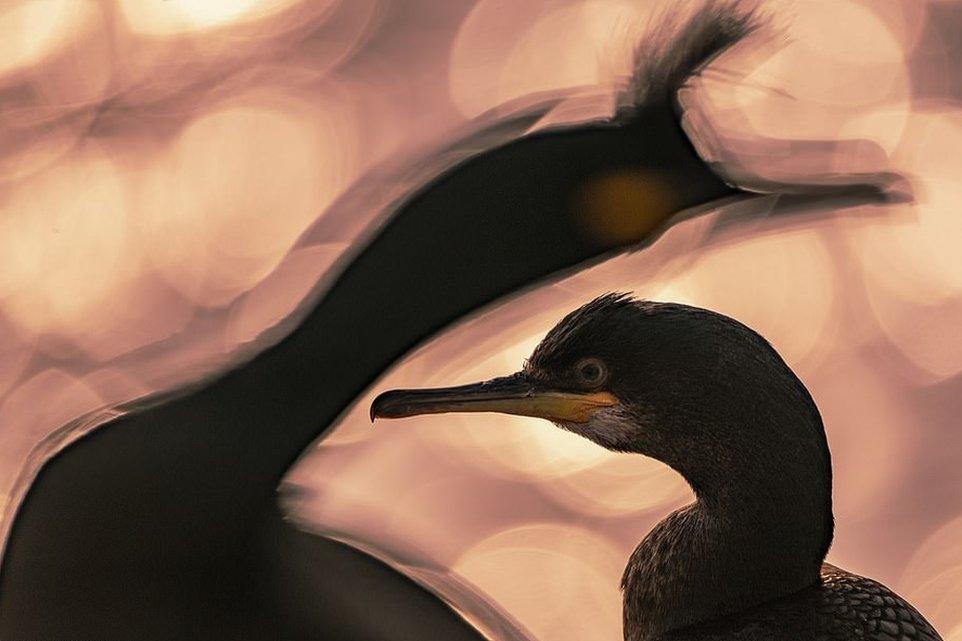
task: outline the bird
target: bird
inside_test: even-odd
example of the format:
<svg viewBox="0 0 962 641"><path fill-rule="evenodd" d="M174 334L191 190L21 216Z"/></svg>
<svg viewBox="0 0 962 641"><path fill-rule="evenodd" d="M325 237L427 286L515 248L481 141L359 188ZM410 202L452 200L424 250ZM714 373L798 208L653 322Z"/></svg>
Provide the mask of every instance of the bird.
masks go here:
<svg viewBox="0 0 962 641"><path fill-rule="evenodd" d="M821 416L807 388L763 336L721 313L677 303L639 300L626 293L608 293L569 313L547 333L518 373L479 383L443 388L386 391L375 398L370 408L371 420L450 412L498 412L546 419L609 450L645 455L668 465L686 480L696 497L692 503L670 514L653 528L632 553L622 576L624 641L940 641L941 637L916 609L884 585L824 562L834 531L831 458Z"/></svg>
<svg viewBox="0 0 962 641"><path fill-rule="evenodd" d="M463 136L384 175L375 167L334 203L305 234L322 242L338 241L384 185L410 185L359 238L318 285L297 323L275 342L255 344L247 358L185 387L161 392L80 420L82 439L69 424L20 481L6 511L16 511L0 564L0 639L96 638L102 640L281 638L408 639L431 637L478 640L479 634L440 601L409 579L349 547L301 532L286 521L278 505L278 490L289 467L395 360L445 326L493 301L624 250L642 246L681 213L731 199L755 197L719 175L719 164L702 159L682 126L678 90L712 60L754 31L755 19L732 2L714 1L682 20L673 10L637 48L635 69L611 119L532 130L562 99L550 96L505 117L491 117ZM849 184L807 185L790 190L779 206L805 201L818 208L828 196L874 202L886 191L875 182L855 176ZM591 195L629 180L634 196L614 211L597 205ZM437 158L458 160L439 173Z"/></svg>

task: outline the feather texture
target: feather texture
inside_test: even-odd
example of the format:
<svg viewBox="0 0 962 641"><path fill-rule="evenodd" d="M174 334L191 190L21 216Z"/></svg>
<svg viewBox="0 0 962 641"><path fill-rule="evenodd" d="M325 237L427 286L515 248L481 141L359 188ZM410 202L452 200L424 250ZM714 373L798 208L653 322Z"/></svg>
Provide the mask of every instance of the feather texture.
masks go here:
<svg viewBox="0 0 962 641"><path fill-rule="evenodd" d="M879 582L847 572L829 564L823 564L821 584L782 600L765 604L731 617L666 635L663 641L941 641L941 637L919 612L901 597Z"/></svg>
<svg viewBox="0 0 962 641"><path fill-rule="evenodd" d="M648 104L666 101L674 102L678 90L691 77L720 54L759 28L761 22L755 8L744 8L744 3L731 0L708 0L692 12L679 11L677 3L673 3L653 19L647 35L635 49L632 77L620 102L636 109Z"/></svg>

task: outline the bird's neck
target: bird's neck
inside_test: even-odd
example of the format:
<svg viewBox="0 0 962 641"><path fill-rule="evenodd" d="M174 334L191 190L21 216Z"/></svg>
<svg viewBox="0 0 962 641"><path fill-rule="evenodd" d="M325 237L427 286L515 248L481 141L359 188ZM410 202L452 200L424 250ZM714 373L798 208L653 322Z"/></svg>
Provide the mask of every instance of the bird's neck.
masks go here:
<svg viewBox="0 0 962 641"><path fill-rule="evenodd" d="M812 460L785 466L773 461L770 467L743 468L737 481L697 484L688 479L696 491L697 500L659 523L634 551L621 582L624 593L624 628L626 641L647 641L659 638L663 633L710 621L801 590L818 582L820 566L831 538L832 523L829 482L819 476L822 465L813 454ZM807 463L815 466L816 474L805 467Z"/></svg>

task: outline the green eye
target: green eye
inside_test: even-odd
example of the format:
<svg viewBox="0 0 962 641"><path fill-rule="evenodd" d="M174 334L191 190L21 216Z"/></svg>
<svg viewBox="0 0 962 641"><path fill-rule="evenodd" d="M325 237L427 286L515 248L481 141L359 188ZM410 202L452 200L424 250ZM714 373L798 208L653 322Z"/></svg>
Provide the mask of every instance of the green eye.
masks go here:
<svg viewBox="0 0 962 641"><path fill-rule="evenodd" d="M583 384L590 386L596 386L601 384L607 377L607 370L605 366L599 359L593 358L587 358L579 362L577 366L577 373L580 380Z"/></svg>

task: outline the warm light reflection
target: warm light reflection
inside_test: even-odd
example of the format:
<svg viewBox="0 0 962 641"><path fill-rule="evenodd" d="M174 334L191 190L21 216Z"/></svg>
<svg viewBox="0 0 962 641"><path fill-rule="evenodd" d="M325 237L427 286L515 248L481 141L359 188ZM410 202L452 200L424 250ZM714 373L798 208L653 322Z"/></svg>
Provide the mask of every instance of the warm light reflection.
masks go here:
<svg viewBox="0 0 962 641"><path fill-rule="evenodd" d="M164 0L160 2L141 2L137 0L116 0L123 16L129 27L136 33L158 36L171 35L187 31L201 30L225 26L234 23L264 18L296 3L299 0L206 0L202 2L195 2L191 0ZM332 0L328 0L325 4L330 4Z"/></svg>
<svg viewBox="0 0 962 641"><path fill-rule="evenodd" d="M498 428L492 430L492 416L456 415L445 416L442 426L427 426L419 432L429 439L443 439L444 446L456 448L465 462L472 462L490 471L501 469L505 474L544 478L568 474L602 463L613 455L575 434L554 428L547 421L517 416L496 416ZM459 377L468 380L484 380L518 371L541 339L542 332L502 350L466 371Z"/></svg>
<svg viewBox="0 0 962 641"><path fill-rule="evenodd" d="M810 375L801 372L803 379L809 379L810 388L822 414L830 440L834 465L838 472L833 498L840 514L856 518L880 509L887 499L906 483L911 483L906 467L922 444L919 440L917 425L906 404L905 394L868 364L840 356L837 346L835 353ZM851 549L857 538L846 536L847 520L839 519L839 534L835 548L835 552ZM858 340L858 325L854 325L844 334L843 343L851 344ZM867 429L871 429L871 438L866 437Z"/></svg>
<svg viewBox="0 0 962 641"><path fill-rule="evenodd" d="M249 291L239 306L233 307L226 331L225 341L228 346L246 343L255 339L266 328L273 327L289 316L306 296L325 271L329 269L334 261L346 249L345 245L332 243L295 250L287 255L272 273L263 280L260 286Z"/></svg>
<svg viewBox="0 0 962 641"><path fill-rule="evenodd" d="M0 436L0 450L7 452L28 452L25 447L37 442L45 433L45 428L62 424L103 403L103 398L89 385L60 369L46 369L29 378L3 399L0 405L0 425L5 426ZM10 488L19 470L16 466L8 465L0 469L0 483L5 489Z"/></svg>
<svg viewBox="0 0 962 641"><path fill-rule="evenodd" d="M878 540L879 520L888 518L891 496L909 486L924 494L925 486L913 486L907 465L926 447L914 434L913 416L898 388L861 360L866 320L837 312L837 296L845 298L852 280L835 278L836 263L823 238L863 224L856 218L846 222L828 222L811 229L775 233L761 229L757 235L733 239L705 237L705 220L689 220L668 231L649 251L620 257L510 302L440 336L393 370L290 474L289 482L306 489L288 509L315 530L359 541L393 559L436 565L475 544L483 531L512 531L535 519L560 521L600 519L592 530L606 536L624 560L654 520L692 496L684 482L665 466L637 455L606 453L588 442L566 444L567 435L546 423L491 414L424 416L369 428L367 408L375 392L393 387L453 384L513 371L543 332L566 311L607 289L635 289L639 295L713 307L747 320L785 353L814 394L824 418L835 461L835 497L839 536L830 559L854 569L874 568L873 575L896 585L898 565L865 541ZM508 564L495 571L482 561L468 567L478 575L470 577L454 564L456 575L483 589L524 622L527 616L539 626L549 626L532 607L523 605L527 592L515 587L518 575L503 568L533 562L512 549L490 555ZM662 269L660 275L639 284L635 274L657 274L661 247L688 247L688 258ZM887 544L911 551L918 542L893 536ZM608 575L608 585L617 585L620 565ZM924 595L916 602L923 610L931 600ZM484 497L464 504L464 496ZM538 553L552 556L553 546ZM577 451L581 461L568 458Z"/></svg>
<svg viewBox="0 0 962 641"><path fill-rule="evenodd" d="M958 545L962 538L962 518L956 518L941 527L921 544L906 568L902 578L906 586L906 595L914 600L928 604L927 612L933 619L941 622L942 630L949 632L945 639L954 639L962 633L962 548Z"/></svg>
<svg viewBox="0 0 962 641"><path fill-rule="evenodd" d="M490 594L499 594L499 601L507 611L515 613L522 624L538 639L554 639L560 641L579 641L585 639L614 639L620 636L620 593L617 583L611 583L610 574L620 570L621 560L617 551L600 536L572 527L548 525L531 525L498 533L470 548L453 566L453 570ZM581 615L576 618L570 616L571 609L577 609Z"/></svg>
<svg viewBox="0 0 962 641"><path fill-rule="evenodd" d="M16 3L8 3L0 9L0 74L6 74L29 66L57 53L84 29L84 22L90 19L97 11L97 2L85 0L28 0Z"/></svg>
<svg viewBox="0 0 962 641"><path fill-rule="evenodd" d="M913 135L900 146L897 156L907 165L915 169L920 199L926 206L899 211L891 225L865 227L853 235L865 270L868 298L882 329L905 358L917 368L914 376L922 380L941 380L962 372L962 348L954 338L962 309L962 266L955 242L962 233L962 225L956 211L962 192L957 180L962 161L954 151L962 140L962 128L957 114L913 115L910 126Z"/></svg>
<svg viewBox="0 0 962 641"><path fill-rule="evenodd" d="M600 56L601 48L585 28L583 8L575 4L544 13L514 44L503 63L494 96L495 103L491 107L525 95L549 90L597 84L603 80ZM551 45L562 40L567 43L560 51ZM596 13L596 19L601 19L600 15Z"/></svg>
<svg viewBox="0 0 962 641"><path fill-rule="evenodd" d="M469 116L475 116L499 104L497 97L491 96L498 88L508 52L504 44L516 42L537 20L544 9L545 2L541 0L480 0L473 7L459 27L452 48L449 69L449 78L451 99L461 112Z"/></svg>
<svg viewBox="0 0 962 641"><path fill-rule="evenodd" d="M473 8L459 29L451 54L449 82L452 102L467 116L474 116L511 100L539 92L582 86L614 83L628 75L640 16L649 14L641 3L616 0L590 0L562 3L539 0L510 1L481 0ZM554 45L565 42L563 49Z"/></svg>
<svg viewBox="0 0 962 641"><path fill-rule="evenodd" d="M35 333L58 331L80 335L93 331L103 320L103 312L116 304L116 296L140 263L132 237L129 203L118 167L105 155L93 150L21 184L8 198L0 223L0 292L8 315L26 330Z"/></svg>
<svg viewBox="0 0 962 641"><path fill-rule="evenodd" d="M763 333L789 363L798 367L818 351L823 354L833 349L833 328L827 325L832 312L834 294L830 258L817 232L787 230L721 246L697 257L691 266L669 282L664 290L653 292L645 282L636 283L632 288L645 290L654 299L683 302L715 310L733 317Z"/></svg>
<svg viewBox="0 0 962 641"><path fill-rule="evenodd" d="M153 168L143 198L148 251L156 266L173 287L199 305L218 306L225 304L264 278L280 262L290 245L342 187L351 167L352 155L340 142L349 143L343 128L351 123L338 122L324 111L284 111L242 103L237 106L225 106L195 121L182 133L170 155Z"/></svg>
<svg viewBox="0 0 962 641"><path fill-rule="evenodd" d="M654 460L630 454L609 454L600 464L562 477L551 483L543 483L539 486L557 502L583 514L595 516L617 517L673 506L680 506L692 498L691 490L680 476L668 467Z"/></svg>
<svg viewBox="0 0 962 641"><path fill-rule="evenodd" d="M0 315L0 332L5 338L0 344L0 397L6 394L9 389L17 382L30 360L32 355L33 342L17 332L17 328L4 317Z"/></svg>
<svg viewBox="0 0 962 641"><path fill-rule="evenodd" d="M612 640L620 635L619 576L627 554L656 520L691 496L674 471L637 455L609 453L544 421L489 415L422 417L372 430L365 407L381 389L466 382L516 371L542 334L570 309L609 289L702 305L733 315L769 338L809 386L825 418L835 463L836 542L830 559L885 581L914 602L950 641L962 641L962 574L957 419L962 409L962 259L958 250L962 123L956 95L941 98L925 87L958 87L952 25L932 25L931 2L803 1L767 4L780 34L730 50L683 93L687 124L700 151L745 187L892 169L908 175L918 202L885 208L824 209L819 216L720 226L723 212L685 221L642 252L621 256L492 308L438 336L399 362L291 472L287 482L305 489L285 506L301 525L357 544L452 598L480 626L488 615L439 576L473 586L523 624L534 639ZM0 7L0 498L6 528L19 499L12 482L37 444L59 426L97 407L177 387L235 363L283 336L330 277L331 269L398 200L472 150L425 155L426 141L445 141L472 116L535 92L590 85L590 91L568 94L535 128L610 114L615 89L652 14L680 3L661 0L480 0L446 12L429 0L415 0L392 12L384 1L226 0L25 0Z"/></svg>
<svg viewBox="0 0 962 641"><path fill-rule="evenodd" d="M749 140L760 136L781 140L835 140L854 135L877 142L889 150L898 143L909 109L910 81L905 62L906 44L900 41L886 22L864 3L846 0L804 0L793 4L790 11L773 13L778 32L765 48L739 47L724 55L718 66L722 72L706 76L704 99L712 104L712 126L732 135ZM891 116L883 120L862 120L865 116L889 108ZM834 159L838 163L859 163L858 155ZM762 175L766 174L763 158L754 168ZM847 131L853 121L860 121L860 131ZM852 166L835 166L834 171L853 171Z"/></svg>

